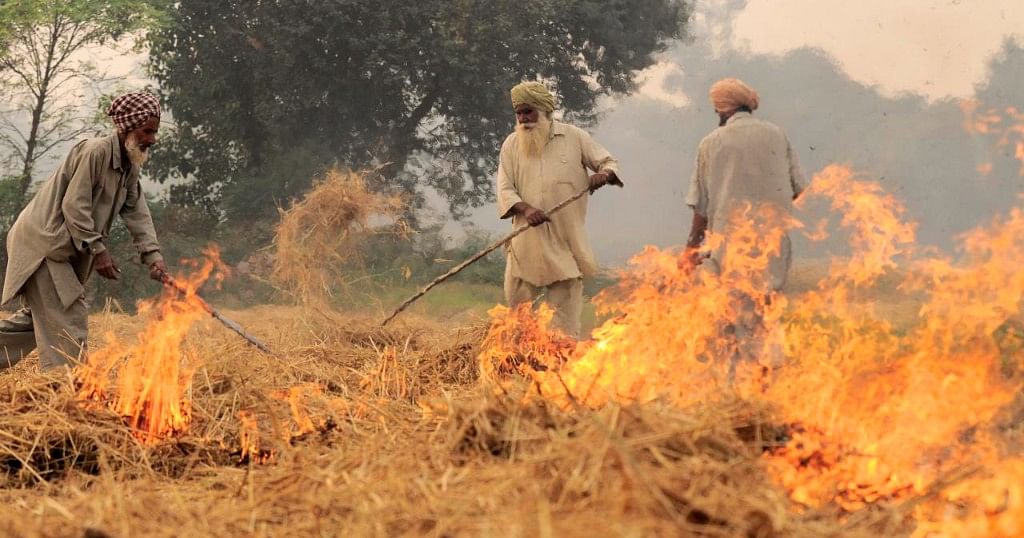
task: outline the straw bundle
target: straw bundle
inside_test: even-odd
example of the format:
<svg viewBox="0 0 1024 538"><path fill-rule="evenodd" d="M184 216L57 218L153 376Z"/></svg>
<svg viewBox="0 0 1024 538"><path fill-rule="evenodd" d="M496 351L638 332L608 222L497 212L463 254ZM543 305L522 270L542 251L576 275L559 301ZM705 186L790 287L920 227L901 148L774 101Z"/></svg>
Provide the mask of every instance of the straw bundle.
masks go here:
<svg viewBox="0 0 1024 538"><path fill-rule="evenodd" d="M359 261L358 241L376 225L380 230L383 221L395 221L392 230L401 230L401 223L396 220L404 204L396 197L386 197L372 193L367 189L366 176L369 172L354 172L330 170L305 197L286 211L282 211L273 246L274 254L271 282L281 290L285 290L302 304L323 306L336 292L347 285L343 272Z"/></svg>

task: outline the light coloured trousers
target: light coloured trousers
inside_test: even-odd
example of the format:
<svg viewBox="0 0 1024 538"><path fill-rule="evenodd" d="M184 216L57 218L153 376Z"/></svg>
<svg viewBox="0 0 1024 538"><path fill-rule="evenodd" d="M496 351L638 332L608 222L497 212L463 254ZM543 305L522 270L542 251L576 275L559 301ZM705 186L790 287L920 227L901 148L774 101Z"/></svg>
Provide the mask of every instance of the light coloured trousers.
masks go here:
<svg viewBox="0 0 1024 538"><path fill-rule="evenodd" d="M580 335L580 323L583 301L583 283L581 278L572 279L555 282L545 287L539 287L523 280L512 276L506 270L504 286L505 295L507 303L510 308L522 303L533 302L543 293L545 302L554 310L553 325L572 338L579 339Z"/></svg>
<svg viewBox="0 0 1024 538"><path fill-rule="evenodd" d="M26 308L21 309L5 320L0 321L0 370L13 366L38 347L41 370L48 370L62 366L73 366L76 360L82 356L87 338L87 308L84 299L78 299L69 309L64 308L46 264L44 262L26 283L21 293L22 300Z"/></svg>

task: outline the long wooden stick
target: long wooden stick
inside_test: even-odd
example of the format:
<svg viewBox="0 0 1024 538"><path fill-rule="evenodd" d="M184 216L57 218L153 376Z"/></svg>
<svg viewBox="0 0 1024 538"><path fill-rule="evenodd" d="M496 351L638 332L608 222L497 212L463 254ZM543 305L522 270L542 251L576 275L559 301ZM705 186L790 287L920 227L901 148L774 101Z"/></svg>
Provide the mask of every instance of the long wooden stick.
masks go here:
<svg viewBox="0 0 1024 538"><path fill-rule="evenodd" d="M470 265L496 250L506 243L532 227L528 225L520 227L504 237L498 240L476 254L435 279L417 293L406 300L388 317L381 323L381 327L385 326L413 303L439 284L460 272ZM546 212L549 216L581 198L590 192L589 187L568 198Z"/></svg>
<svg viewBox="0 0 1024 538"><path fill-rule="evenodd" d="M237 323L221 314L218 310L208 303L196 293L190 293L174 279L169 275L165 273L163 276L162 281L165 285L175 290L188 300L189 299L194 301L214 318L222 324L245 339L249 343L267 354L277 356L265 344L255 337L249 334Z"/></svg>

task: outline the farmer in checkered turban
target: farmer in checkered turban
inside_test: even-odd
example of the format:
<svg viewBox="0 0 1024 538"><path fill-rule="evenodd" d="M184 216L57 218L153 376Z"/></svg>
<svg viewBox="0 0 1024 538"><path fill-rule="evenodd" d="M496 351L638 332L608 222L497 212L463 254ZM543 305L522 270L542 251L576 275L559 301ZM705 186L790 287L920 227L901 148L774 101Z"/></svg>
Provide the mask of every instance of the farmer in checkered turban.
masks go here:
<svg viewBox="0 0 1024 538"><path fill-rule="evenodd" d="M46 370L62 366L73 366L83 360L87 335L86 284L93 271L110 280L117 280L120 273L106 245L115 215L120 215L131 235L141 262L149 267L151 277L159 281L166 271L153 223L139 179L140 170L148 158L150 147L156 143L160 120L160 107L157 98L147 92L126 93L113 100L107 112L117 130L105 136L81 141L75 145L51 177L41 184L36 194L20 214L8 234L7 245L9 256L1 303L6 304L17 298L24 307L6 320L0 320L0 370L14 365L33 349L38 347L41 369Z"/></svg>

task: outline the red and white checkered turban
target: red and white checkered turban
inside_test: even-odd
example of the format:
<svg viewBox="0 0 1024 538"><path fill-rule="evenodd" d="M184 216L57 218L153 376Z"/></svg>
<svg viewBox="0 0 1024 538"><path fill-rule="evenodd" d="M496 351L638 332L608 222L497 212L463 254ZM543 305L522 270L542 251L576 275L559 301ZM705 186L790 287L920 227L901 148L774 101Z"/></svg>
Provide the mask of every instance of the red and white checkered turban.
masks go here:
<svg viewBox="0 0 1024 538"><path fill-rule="evenodd" d="M159 101L155 96L147 92L135 92L122 95L113 100L107 112L119 133L126 133L139 127L151 117L159 118L161 113Z"/></svg>

